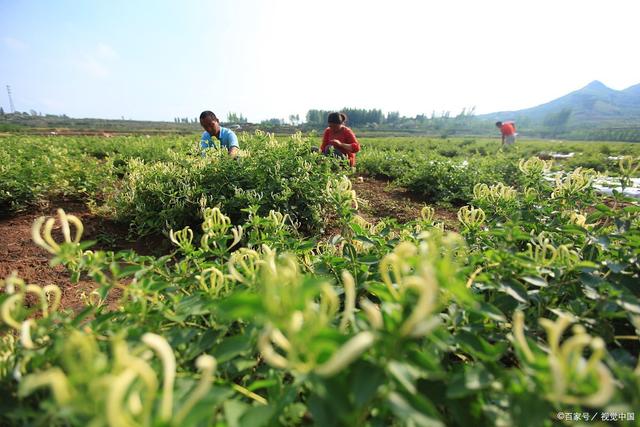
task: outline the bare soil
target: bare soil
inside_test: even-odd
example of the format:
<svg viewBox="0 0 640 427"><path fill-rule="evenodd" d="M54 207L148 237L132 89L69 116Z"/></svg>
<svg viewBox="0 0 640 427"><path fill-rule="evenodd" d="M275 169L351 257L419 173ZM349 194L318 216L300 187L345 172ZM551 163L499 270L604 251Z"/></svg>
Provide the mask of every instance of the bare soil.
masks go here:
<svg viewBox="0 0 640 427"><path fill-rule="evenodd" d="M35 208L31 211L19 213L7 218L0 218L0 279L6 278L14 272L26 282L42 286L50 284L57 284L62 290L62 307L78 311L84 307L81 297L83 293L87 295L98 286L89 277L82 277L78 283L72 282L68 271L62 265L50 266L51 255L31 241L31 229L34 222L39 216L56 216L56 209L60 207L67 213L77 216L84 225L83 241L93 240L97 242L91 249L113 250L113 251L130 249L139 254L148 255L159 255L168 253L172 250L170 242L165 236L159 235L133 240L128 237L128 229L126 225L119 224L91 213L83 203L66 201L55 201L46 206ZM418 219L424 203L414 197L404 189L392 186L388 182L367 177L353 178L353 185L360 202L360 213L366 219L373 222L388 217L395 218L401 223ZM447 229L456 229L456 210L436 206L436 218L444 222ZM52 231L57 242L62 240L58 222ZM118 292L114 292L109 299L116 300L119 296Z"/></svg>
<svg viewBox="0 0 640 427"><path fill-rule="evenodd" d="M358 198L364 200L360 207L361 215L369 221L375 221L387 217L394 218L403 223L416 220L420 218L421 209L427 204L404 188L395 186L386 181L367 177L358 177L352 180L354 189ZM444 222L446 229L457 230L457 209L438 206L432 206L436 212L435 216L436 220Z"/></svg>
<svg viewBox="0 0 640 427"><path fill-rule="evenodd" d="M48 206L17 214L11 217L0 219L0 279L4 279L14 272L27 283L40 285L57 284L62 291L62 307L77 311L83 308L81 296L84 292L87 296L92 290L97 289L97 284L87 277L83 277L76 283L72 282L68 270L61 265L51 266L50 261L52 257L47 251L37 246L31 239L31 228L36 219L41 216L56 216L56 211L60 206L68 214L76 215L84 224L83 241L94 241L98 242L90 249L115 250L131 249L140 254L159 254L170 250L163 235L135 240L128 239L128 227L92 214L84 204L76 202L59 201L52 203ZM57 221L52 233L56 241L63 241ZM118 298L118 292L114 292L109 299Z"/></svg>

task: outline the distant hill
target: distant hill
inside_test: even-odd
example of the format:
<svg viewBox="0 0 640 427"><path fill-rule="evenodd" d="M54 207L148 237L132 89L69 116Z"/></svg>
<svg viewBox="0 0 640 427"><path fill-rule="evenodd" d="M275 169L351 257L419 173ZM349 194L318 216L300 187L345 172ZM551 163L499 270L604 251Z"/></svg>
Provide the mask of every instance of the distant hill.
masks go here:
<svg viewBox="0 0 640 427"><path fill-rule="evenodd" d="M564 128L591 128L607 126L638 126L640 122L640 83L620 91L609 88L600 81L593 81L584 87L547 103L530 108L516 111L505 111L481 115L480 118L495 120L513 120L531 125L542 124L552 126L556 126L561 123Z"/></svg>

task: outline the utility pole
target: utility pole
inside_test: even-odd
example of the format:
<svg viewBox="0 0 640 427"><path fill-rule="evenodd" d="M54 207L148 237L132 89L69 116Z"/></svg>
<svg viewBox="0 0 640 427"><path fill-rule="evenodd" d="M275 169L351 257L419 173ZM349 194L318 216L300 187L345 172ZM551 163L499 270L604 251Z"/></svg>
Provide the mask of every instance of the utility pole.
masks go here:
<svg viewBox="0 0 640 427"><path fill-rule="evenodd" d="M11 113L15 113L15 109L14 104L12 98L11 89L9 85L6 86L10 105L10 109Z"/></svg>

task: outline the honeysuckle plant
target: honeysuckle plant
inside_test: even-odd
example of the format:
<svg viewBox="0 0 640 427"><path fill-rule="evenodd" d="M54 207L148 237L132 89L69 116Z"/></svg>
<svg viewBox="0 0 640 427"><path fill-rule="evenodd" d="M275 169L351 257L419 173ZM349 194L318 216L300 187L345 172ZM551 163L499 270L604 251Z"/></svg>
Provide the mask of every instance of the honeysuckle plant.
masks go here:
<svg viewBox="0 0 640 427"><path fill-rule="evenodd" d="M425 207L417 219L404 225L393 219L371 221L357 214L357 196L347 180L326 173L333 164L311 156L302 139L287 143L272 135L245 136L252 155L237 162L224 156L188 158L167 154L173 165L134 164L121 189L120 201L147 229L166 230L172 246L164 256L142 256L129 251L88 250L81 237L82 224L66 215L38 221L33 238L60 263L97 287L84 290L85 307L55 311L56 291L6 277L0 298L0 342L0 423L54 425L405 425L553 425L557 411L632 410L638 406L640 362L635 351L640 314L640 299L635 284L640 274L637 202L612 203L590 192L590 171L554 182L545 181L551 164L538 160L505 159L502 179L469 166L425 163L412 179L430 170L437 181L455 177L467 182L437 182L469 197L459 212L461 234L446 231L436 219L437 206ZM335 206L337 214L333 236L308 236L302 218L311 218L320 206ZM237 182L236 188L208 187L207 181L218 182ZM471 199L475 178L487 184L476 186L477 199ZM495 215L495 209L511 209L512 215ZM297 155L276 160L287 149ZM492 171L504 165L487 162Z"/></svg>
<svg viewBox="0 0 640 427"><path fill-rule="evenodd" d="M61 300L62 292L57 285L47 285L43 287L33 284L27 284L14 274L0 282L0 287L8 297L0 305L0 319L1 323L13 329L18 336L21 347L27 350L35 350L42 347L49 339L47 329L51 322L50 316L58 310ZM26 304L27 295L33 295L36 299L36 310L33 309ZM21 370L16 370L15 375L21 375ZM43 321L35 321L36 315ZM14 342L7 340L7 344Z"/></svg>
<svg viewBox="0 0 640 427"><path fill-rule="evenodd" d="M606 351L605 342L599 337L591 337L582 325L577 324L572 327L572 336L562 341L562 337L566 330L576 320L570 315L560 311L556 320L542 318L538 321L547 333L547 346L542 346L527 339L524 328L524 314L520 311L515 311L512 330L512 339L519 358L526 367L532 370L547 400L557 406L603 408L609 403L615 393L616 385L611 372L604 362ZM591 355L586 359L584 355L587 348Z"/></svg>
<svg viewBox="0 0 640 427"><path fill-rule="evenodd" d="M356 194L352 187L351 181L345 176L328 180L327 182L326 191L329 199L335 208L337 213L338 219L342 226L342 231L343 235L349 235L347 225L352 218L354 213L358 208L358 203Z"/></svg>
<svg viewBox="0 0 640 427"><path fill-rule="evenodd" d="M486 214L482 208L476 208L468 206L464 206L458 210L457 216L459 221L464 228L467 233L475 233L479 231L483 225L486 219Z"/></svg>
<svg viewBox="0 0 640 427"><path fill-rule="evenodd" d="M206 396L211 387L216 366L216 359L206 354L198 357L195 363L201 375L196 385L177 402L174 396L176 365L173 349L162 336L152 333L145 333L141 339L145 346L139 344L132 349L118 336L111 341L111 352L101 352L95 333L72 331L61 349L59 365L26 375L19 380L19 396L26 397L41 389L49 389L58 409L68 417L94 425L125 426L176 425L180 425L188 418L193 407ZM160 362L161 372L157 372L152 359L152 354L156 355ZM60 417L57 412L46 413L48 419L54 422Z"/></svg>
<svg viewBox="0 0 640 427"><path fill-rule="evenodd" d="M575 202L590 196L592 192L592 185L597 173L590 169L577 168L572 172L563 177L562 174L558 173L555 178L555 185L551 194L551 197L555 199L560 199L566 203L571 202Z"/></svg>
<svg viewBox="0 0 640 427"><path fill-rule="evenodd" d="M482 208L487 212L495 214L502 220L507 219L512 220L516 219L516 211L518 208L517 192L515 188L500 183L490 186L481 183L475 185L473 190L474 198L474 204Z"/></svg>
<svg viewBox="0 0 640 427"><path fill-rule="evenodd" d="M619 160L620 182L621 188L623 192L628 187L630 187L631 182L631 178L637 175L640 168L640 159L635 157L635 159L631 156L624 156Z"/></svg>
<svg viewBox="0 0 640 427"><path fill-rule="evenodd" d="M543 191L548 187L545 182L546 176L551 172L552 164L552 160L543 160L537 157L531 157L527 159L521 159L518 163L518 168L522 175L522 183L524 188L530 188L539 191Z"/></svg>

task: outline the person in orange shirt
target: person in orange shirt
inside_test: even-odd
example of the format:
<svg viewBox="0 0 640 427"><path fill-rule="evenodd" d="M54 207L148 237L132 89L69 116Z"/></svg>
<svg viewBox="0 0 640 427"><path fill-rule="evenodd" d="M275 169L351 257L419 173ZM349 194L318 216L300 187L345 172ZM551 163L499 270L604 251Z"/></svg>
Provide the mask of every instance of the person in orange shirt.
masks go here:
<svg viewBox="0 0 640 427"><path fill-rule="evenodd" d="M500 129L502 137L502 146L507 145L513 145L515 142L515 137L517 136L515 124L513 121L503 122L499 121L494 124Z"/></svg>
<svg viewBox="0 0 640 427"><path fill-rule="evenodd" d="M328 127L325 129L320 150L324 155L336 155L340 157L346 157L349 161L351 167L355 167L355 154L360 150L360 146L355 135L351 129L344 125L348 117L343 113L333 112L328 115Z"/></svg>

